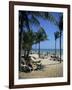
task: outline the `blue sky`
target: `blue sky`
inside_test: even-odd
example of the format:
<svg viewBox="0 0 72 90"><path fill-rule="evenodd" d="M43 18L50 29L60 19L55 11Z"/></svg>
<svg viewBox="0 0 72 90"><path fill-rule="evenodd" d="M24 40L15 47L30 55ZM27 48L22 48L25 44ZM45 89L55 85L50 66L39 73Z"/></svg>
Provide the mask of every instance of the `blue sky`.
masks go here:
<svg viewBox="0 0 72 90"><path fill-rule="evenodd" d="M45 30L48 37L48 40L44 41L43 40L40 44L40 48L43 49L55 49L55 43L54 32L59 31L59 28L51 22L47 20L41 19L43 18L38 18L40 22L40 24L44 29ZM53 15L56 19L57 20L59 20L59 15L63 13L58 13L54 12L52 13ZM59 38L57 39L56 48L59 49L60 47ZM38 49L38 44L36 44L31 47L34 49L36 49L34 48ZM33 30L36 31L37 31L38 28L34 26L32 26ZM63 48L63 35L62 37L61 41L62 39L62 43L61 47Z"/></svg>

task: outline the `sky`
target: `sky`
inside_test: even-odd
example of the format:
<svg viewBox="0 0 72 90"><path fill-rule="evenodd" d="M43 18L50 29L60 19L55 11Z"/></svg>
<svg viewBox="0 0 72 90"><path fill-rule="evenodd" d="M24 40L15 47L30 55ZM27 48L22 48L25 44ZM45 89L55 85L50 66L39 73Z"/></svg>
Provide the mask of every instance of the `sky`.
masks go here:
<svg viewBox="0 0 72 90"><path fill-rule="evenodd" d="M53 22L51 22L48 20L44 19L40 17L36 17L40 23L40 26L43 27L43 28L45 31L47 35L48 39L49 40L41 41L40 44L40 48L43 49L55 49L55 41L54 32L59 31L58 25L57 27ZM61 14L62 16L62 13L54 12L50 12L55 18L58 22L60 18L59 17ZM30 26L34 32L36 32L40 29L35 25L30 25ZM56 48L59 49L60 49L60 39L59 37L56 41ZM32 45L32 48L34 49L38 49L39 44L36 44ZM61 40L62 40L61 47L63 50L63 37L62 35ZM30 15L29 18L31 17ZM35 13L34 11L33 13Z"/></svg>
<svg viewBox="0 0 72 90"><path fill-rule="evenodd" d="M51 22L48 20L43 20L42 18L38 18L40 22L40 24L44 29L46 32L48 39L48 40L40 42L40 47L42 49L55 49L55 41L54 32L59 31L59 28ZM60 39L59 37L56 41L56 48L59 49L60 49ZM57 20L59 20L59 14L58 14L55 12L52 13ZM34 48L38 49L38 46L39 44L36 44L31 47L34 49L36 49ZM62 41L61 47L63 50L63 35L61 39ZM37 27L33 26L33 30L36 31L37 31Z"/></svg>

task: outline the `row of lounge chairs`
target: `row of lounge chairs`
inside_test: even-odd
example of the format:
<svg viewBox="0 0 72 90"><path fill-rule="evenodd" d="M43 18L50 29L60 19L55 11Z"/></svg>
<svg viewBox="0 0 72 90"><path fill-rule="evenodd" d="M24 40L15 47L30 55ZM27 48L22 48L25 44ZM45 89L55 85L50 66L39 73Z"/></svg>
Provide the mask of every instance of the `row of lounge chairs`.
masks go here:
<svg viewBox="0 0 72 90"><path fill-rule="evenodd" d="M63 61L60 57L55 55L51 55L50 58L50 60L57 61L61 61L59 60Z"/></svg>

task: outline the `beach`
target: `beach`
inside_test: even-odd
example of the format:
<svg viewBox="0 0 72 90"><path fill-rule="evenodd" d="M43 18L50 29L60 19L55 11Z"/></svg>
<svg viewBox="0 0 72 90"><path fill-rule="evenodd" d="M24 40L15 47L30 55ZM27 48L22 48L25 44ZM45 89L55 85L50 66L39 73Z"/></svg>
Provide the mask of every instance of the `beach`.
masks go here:
<svg viewBox="0 0 72 90"><path fill-rule="evenodd" d="M26 11L20 11L19 14L19 77L20 79L33 78L40 78L57 77L62 77L63 75L63 13L53 12L37 12L39 11L35 12L31 11L30 12Z"/></svg>
<svg viewBox="0 0 72 90"><path fill-rule="evenodd" d="M35 57L37 59L32 62L37 62L37 61L41 61L38 63L38 65L41 65L42 67L41 69L33 70L31 72L27 72L27 73L26 72L19 72L19 77L20 79L27 79L28 78L29 79L29 78L48 78L49 77L50 78L50 77L63 77L63 61L61 63L58 60L55 60L53 58L51 58L51 55L45 56L44 58L42 57L40 58L38 57L38 54L30 54L31 57ZM33 65L33 64L32 64ZM34 66L33 67L34 67Z"/></svg>

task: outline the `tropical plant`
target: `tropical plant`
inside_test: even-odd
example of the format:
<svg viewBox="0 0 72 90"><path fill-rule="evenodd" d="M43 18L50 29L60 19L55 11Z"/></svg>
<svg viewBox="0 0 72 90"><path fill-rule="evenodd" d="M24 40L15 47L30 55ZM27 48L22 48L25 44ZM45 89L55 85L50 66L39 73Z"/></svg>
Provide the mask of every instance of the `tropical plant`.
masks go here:
<svg viewBox="0 0 72 90"><path fill-rule="evenodd" d="M46 33L44 29L41 27L40 27L39 31L37 33L37 41L39 44L39 51L38 52L40 58L40 42L42 41L49 40L46 38L48 38Z"/></svg>
<svg viewBox="0 0 72 90"><path fill-rule="evenodd" d="M55 20L55 18L50 14L52 13L46 12L38 12L24 11L19 11L19 67L20 65L21 51L22 46L21 48L23 37L23 35L25 35L27 31L29 33L30 33L31 27L30 26L34 25L38 27L40 27L40 23L38 19L40 17L44 19L49 20L55 23L56 23ZM29 43L28 47L30 45ZM29 48L31 48L30 46ZM35 41L34 40L34 42L35 42ZM25 43L24 42L24 44L25 44ZM27 48L27 45L26 46ZM24 50L25 50L25 49L24 48ZM25 31L26 31L26 32L25 32Z"/></svg>
<svg viewBox="0 0 72 90"><path fill-rule="evenodd" d="M23 35L23 40L22 47L24 50L24 57L26 60L29 56L29 53L31 49L33 44L34 44L35 40L36 39L32 37L36 37L33 35L35 35L33 31L31 29L30 31L24 32Z"/></svg>
<svg viewBox="0 0 72 90"><path fill-rule="evenodd" d="M55 57L56 55L56 40L60 37L60 33L58 31L54 33L55 41Z"/></svg>
<svg viewBox="0 0 72 90"><path fill-rule="evenodd" d="M22 36L24 33L24 27L26 27L28 32L29 31L30 31L29 21L30 21L28 17L29 12L21 11L19 11L19 71L20 69L20 64L21 54L21 50L22 46L21 48L22 42ZM35 22L36 25L40 24L39 23L39 21L38 23L36 19ZM33 23L34 20L34 18L32 19L33 21L32 20L33 24L34 22Z"/></svg>
<svg viewBox="0 0 72 90"><path fill-rule="evenodd" d="M29 32L24 32L23 38L23 42L22 47L24 50L24 57L27 62L29 59L28 60L30 51L32 49L32 45L35 44L40 43L40 41L43 41L47 39L47 36L43 28L41 27L39 31L37 32L33 32L33 30L27 31ZM40 56L40 46L39 48L39 58Z"/></svg>
<svg viewBox="0 0 72 90"><path fill-rule="evenodd" d="M60 64L61 62L61 38L63 30L63 15L61 15L60 18L59 24L58 24L60 35Z"/></svg>

